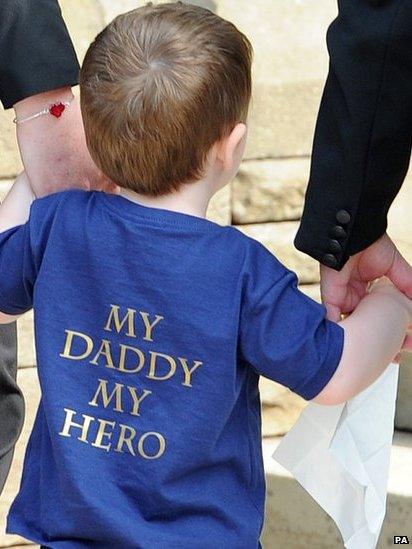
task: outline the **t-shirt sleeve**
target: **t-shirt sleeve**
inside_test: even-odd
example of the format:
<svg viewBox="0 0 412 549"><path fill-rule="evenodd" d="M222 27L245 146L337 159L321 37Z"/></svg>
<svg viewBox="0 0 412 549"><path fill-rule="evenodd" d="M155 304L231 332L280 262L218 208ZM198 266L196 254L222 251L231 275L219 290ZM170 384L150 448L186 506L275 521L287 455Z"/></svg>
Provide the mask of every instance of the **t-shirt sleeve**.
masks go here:
<svg viewBox="0 0 412 549"><path fill-rule="evenodd" d="M35 272L32 252L30 244L30 230L29 221L26 224L12 228L4 232L0 233L0 311L7 314L15 315L24 313L32 307L33 286L35 278Z"/></svg>
<svg viewBox="0 0 412 549"><path fill-rule="evenodd" d="M314 398L327 384L336 370L343 352L344 330L340 325L326 318L326 307L307 296L297 288L298 279L295 273L284 266L262 246L257 246L249 257L245 270L239 341L241 355L258 373L287 387L307 400Z"/></svg>
<svg viewBox="0 0 412 549"><path fill-rule="evenodd" d="M60 202L62 193L58 193L35 201L31 205L29 220L23 225L17 226L0 233L0 312L12 315L19 315L31 309L33 305L33 297L34 287L41 264L51 226L54 218L57 206Z"/></svg>

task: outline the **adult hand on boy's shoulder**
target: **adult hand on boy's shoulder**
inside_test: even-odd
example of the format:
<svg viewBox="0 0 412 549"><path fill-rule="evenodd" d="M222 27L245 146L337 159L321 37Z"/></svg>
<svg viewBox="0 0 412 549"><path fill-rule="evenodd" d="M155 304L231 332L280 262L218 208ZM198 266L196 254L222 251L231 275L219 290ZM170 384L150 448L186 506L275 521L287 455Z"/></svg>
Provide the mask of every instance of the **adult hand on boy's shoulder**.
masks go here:
<svg viewBox="0 0 412 549"><path fill-rule="evenodd" d="M59 119L43 116L17 126L17 137L24 167L30 179L35 194L39 197L66 189L71 188L96 189L110 191L114 190L114 185L96 166L87 149L79 102L76 97ZM28 113L35 112L47 105L71 96L70 88L62 88L30 97L20 102L14 106L17 115L22 112Z"/></svg>
<svg viewBox="0 0 412 549"><path fill-rule="evenodd" d="M361 299L365 296L368 283L378 277L385 276L389 278L397 288L410 298L412 298L412 268L399 252L390 237L386 233L369 247L350 257L342 269L338 271L321 264L320 269L320 286L322 302L326 307L328 318L336 322L342 319L339 315L350 313L354 310Z"/></svg>

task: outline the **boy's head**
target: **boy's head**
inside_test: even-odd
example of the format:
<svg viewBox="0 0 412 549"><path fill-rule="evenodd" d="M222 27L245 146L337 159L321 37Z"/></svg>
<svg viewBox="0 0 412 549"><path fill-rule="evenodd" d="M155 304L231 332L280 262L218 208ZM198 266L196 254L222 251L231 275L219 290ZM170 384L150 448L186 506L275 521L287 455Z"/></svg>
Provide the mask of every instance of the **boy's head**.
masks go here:
<svg viewBox="0 0 412 549"><path fill-rule="evenodd" d="M246 121L251 92L251 65L252 49L248 40L234 25L205 9L180 3L148 5L119 16L102 31L88 49L80 75L81 104L87 142L92 156L104 173L120 186L148 195L162 195L176 190L186 183L201 179L209 151L217 149L215 159L219 159L226 170L230 170L230 155L237 161L240 153L236 149L243 136L240 124Z"/></svg>

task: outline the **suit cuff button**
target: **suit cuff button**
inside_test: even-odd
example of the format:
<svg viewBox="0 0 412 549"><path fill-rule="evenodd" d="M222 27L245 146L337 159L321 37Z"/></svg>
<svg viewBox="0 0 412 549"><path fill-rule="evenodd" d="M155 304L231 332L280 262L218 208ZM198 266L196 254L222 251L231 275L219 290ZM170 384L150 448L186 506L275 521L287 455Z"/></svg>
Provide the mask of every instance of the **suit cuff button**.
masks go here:
<svg viewBox="0 0 412 549"><path fill-rule="evenodd" d="M343 227L339 225L337 225L333 227L330 232L331 236L332 236L336 238L340 238L342 239L346 237L347 235L347 233Z"/></svg>
<svg viewBox="0 0 412 549"><path fill-rule="evenodd" d="M339 210L336 214L336 218L339 223L344 224L348 224L350 221L351 217L348 211L341 209L343 210Z"/></svg>
<svg viewBox="0 0 412 549"><path fill-rule="evenodd" d="M329 242L329 248L331 252L337 253L342 251L342 247L340 243L336 240L334 239L330 239Z"/></svg>
<svg viewBox="0 0 412 549"><path fill-rule="evenodd" d="M338 265L338 261L334 255L332 254L327 253L322 256L322 263L327 266L332 268L337 266Z"/></svg>

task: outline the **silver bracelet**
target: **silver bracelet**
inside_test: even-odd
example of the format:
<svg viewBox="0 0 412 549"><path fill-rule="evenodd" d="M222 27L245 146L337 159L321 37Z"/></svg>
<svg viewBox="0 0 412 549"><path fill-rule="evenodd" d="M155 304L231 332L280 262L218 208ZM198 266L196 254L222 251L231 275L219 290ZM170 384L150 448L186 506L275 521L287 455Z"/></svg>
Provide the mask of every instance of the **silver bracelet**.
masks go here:
<svg viewBox="0 0 412 549"><path fill-rule="evenodd" d="M14 117L13 121L16 125L32 120L36 118L44 115L49 114L57 118L59 118L67 107L71 104L74 98L74 94L71 99L67 101L60 101L52 104L38 112L33 114L26 117Z"/></svg>

